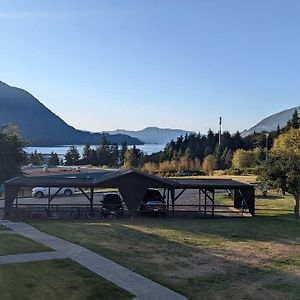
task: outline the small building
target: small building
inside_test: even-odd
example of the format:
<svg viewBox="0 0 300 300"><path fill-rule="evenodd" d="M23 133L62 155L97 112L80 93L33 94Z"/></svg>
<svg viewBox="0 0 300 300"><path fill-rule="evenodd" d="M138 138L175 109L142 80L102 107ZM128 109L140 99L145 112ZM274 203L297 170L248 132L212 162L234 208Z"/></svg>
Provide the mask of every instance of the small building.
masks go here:
<svg viewBox="0 0 300 300"><path fill-rule="evenodd" d="M211 216L215 216L215 208L217 205L215 199L215 194L217 190L227 191L233 197L233 208L248 211L253 217L255 213L255 195L254 186L252 185L228 179L177 179L165 178L141 172L134 169L122 169L120 170L111 170L103 172L80 172L80 174L70 174L49 176L49 174L42 176L24 176L14 178L5 182L6 193L5 194L5 216L9 218L12 214L14 201L18 196L19 191L23 187L56 187L60 188L67 187L74 187L79 189L89 200L90 208L92 211L94 203L94 190L101 188L111 188L118 189L131 215L136 215L141 201L145 194L147 189L152 188L163 189L166 199L166 203L168 215L174 216L176 213L176 202L186 190L197 190L199 193L199 207L198 212L206 215L210 212ZM48 200L49 208L54 196L49 195Z"/></svg>

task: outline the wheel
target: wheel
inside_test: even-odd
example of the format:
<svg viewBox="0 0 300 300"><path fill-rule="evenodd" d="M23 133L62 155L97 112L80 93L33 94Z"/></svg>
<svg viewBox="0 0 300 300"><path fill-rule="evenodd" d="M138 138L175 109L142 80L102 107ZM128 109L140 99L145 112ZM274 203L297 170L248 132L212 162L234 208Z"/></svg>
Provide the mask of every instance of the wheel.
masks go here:
<svg viewBox="0 0 300 300"><path fill-rule="evenodd" d="M68 189L64 190L64 196L68 197L72 195L73 194L72 190Z"/></svg>
<svg viewBox="0 0 300 300"><path fill-rule="evenodd" d="M94 211L89 210L85 212L85 218L93 218L95 215Z"/></svg>
<svg viewBox="0 0 300 300"><path fill-rule="evenodd" d="M81 209L77 209L77 210L72 211L70 215L72 219L73 218L77 218L76 219L81 217L82 215L81 211L79 210Z"/></svg>
<svg viewBox="0 0 300 300"><path fill-rule="evenodd" d="M39 191L36 193L36 197L39 198L40 198L44 197L44 193L40 191Z"/></svg>

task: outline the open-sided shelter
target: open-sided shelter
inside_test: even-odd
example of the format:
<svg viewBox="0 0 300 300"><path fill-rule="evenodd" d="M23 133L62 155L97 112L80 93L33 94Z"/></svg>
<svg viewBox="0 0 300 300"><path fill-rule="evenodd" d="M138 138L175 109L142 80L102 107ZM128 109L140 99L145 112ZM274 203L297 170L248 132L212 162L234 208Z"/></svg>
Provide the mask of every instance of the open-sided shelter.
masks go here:
<svg viewBox="0 0 300 300"><path fill-rule="evenodd" d="M148 174L132 169L123 169L117 171L109 172L100 177L89 175L85 177L77 178L73 176L63 177L50 177L52 176L28 177L24 176L14 178L5 182L5 216L9 217L12 211L13 203L22 187L56 187L60 188L67 187L73 187L77 188L86 196L90 203L91 210L93 209L94 193L94 188L114 188L118 189L129 211L133 215L136 213L140 203L144 196L148 188L159 188L165 190L167 201L167 211L173 214L175 213L176 201L187 189L195 189L199 190L199 196L204 195L204 211L206 214L207 201L211 202L212 211L211 209L212 216L214 215L215 199L215 190L226 190L231 193L234 200L234 208L246 208L254 217L255 208L254 186L229 179L170 179ZM58 194L59 190L55 195L47 197L49 206L54 197ZM90 190L87 193L86 189Z"/></svg>

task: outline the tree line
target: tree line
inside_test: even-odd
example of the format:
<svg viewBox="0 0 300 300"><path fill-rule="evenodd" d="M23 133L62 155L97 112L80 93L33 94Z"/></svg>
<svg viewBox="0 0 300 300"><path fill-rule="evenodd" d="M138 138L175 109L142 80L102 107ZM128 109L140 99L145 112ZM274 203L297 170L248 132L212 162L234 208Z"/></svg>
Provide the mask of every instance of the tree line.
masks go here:
<svg viewBox="0 0 300 300"><path fill-rule="evenodd" d="M82 165L103 166L116 168L124 166L127 167L139 167L142 160L144 156L143 152L134 146L132 148L128 148L127 144L123 143L120 147L116 144L110 144L104 136L99 145L94 148L90 144L86 144L83 149L82 154L80 154L76 146L70 146L70 147L64 156L60 160L57 153L51 152L49 157L46 161L42 154L36 151L30 154L29 158L28 163L35 165L41 165L45 163L49 165L65 165L69 166L74 165Z"/></svg>
<svg viewBox="0 0 300 300"><path fill-rule="evenodd" d="M283 133L287 132L291 129L298 129L300 126L299 116L297 110L295 110L292 117L282 129L278 126L276 131L270 132L266 132L254 133L243 138L238 130L233 136L228 131L224 131L221 135L219 144L219 133L215 133L210 129L206 135L192 133L188 135L179 137L176 141L173 140L167 144L164 150L144 158L144 170L151 172L154 170L159 174L180 172L182 168L177 166L187 165L187 160L193 168L184 170L192 172L203 172L210 175L215 169L228 170L229 174L237 175L247 169L255 168L261 165L265 160L268 152L272 147L275 139Z"/></svg>

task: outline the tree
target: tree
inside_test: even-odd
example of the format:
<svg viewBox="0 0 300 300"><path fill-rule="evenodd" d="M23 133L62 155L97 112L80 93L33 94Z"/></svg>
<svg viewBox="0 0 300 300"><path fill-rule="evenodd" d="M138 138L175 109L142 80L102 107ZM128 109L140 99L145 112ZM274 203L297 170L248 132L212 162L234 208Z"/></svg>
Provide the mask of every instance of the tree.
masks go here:
<svg viewBox="0 0 300 300"><path fill-rule="evenodd" d="M1 129L0 134L0 182L4 182L6 180L21 174L21 166L26 160L26 154L24 150L26 143L21 140L19 136L15 130L11 130L3 131ZM7 126L6 129L10 129Z"/></svg>
<svg viewBox="0 0 300 300"><path fill-rule="evenodd" d="M205 158L203 162L202 167L205 173L209 175L213 175L213 174L217 167L217 159L214 155L210 154Z"/></svg>
<svg viewBox="0 0 300 300"><path fill-rule="evenodd" d="M91 148L89 143L86 143L84 146L82 154L82 163L85 164L91 164Z"/></svg>
<svg viewBox="0 0 300 300"><path fill-rule="evenodd" d="M124 165L125 155L125 154L128 149L127 143L125 142L121 144L123 145L122 146L120 152L120 156L119 163L122 167Z"/></svg>
<svg viewBox="0 0 300 300"><path fill-rule="evenodd" d="M59 163L59 158L57 154L57 152L56 154L53 150L50 154L49 160L48 161L48 165L59 165L60 161Z"/></svg>
<svg viewBox="0 0 300 300"><path fill-rule="evenodd" d="M278 151L272 153L265 162L260 172L259 179L265 184L271 188L280 188L283 192L287 192L293 195L294 199L294 212L297 219L299 218L299 210L300 188L300 159L298 154L291 152L284 151L282 152Z"/></svg>
<svg viewBox="0 0 300 300"><path fill-rule="evenodd" d="M44 159L41 153L38 153L36 149L35 151L31 153L29 159L29 163L33 164L34 165L42 165L44 161Z"/></svg>
<svg viewBox="0 0 300 300"><path fill-rule="evenodd" d="M134 145L132 149L127 149L124 156L124 167L128 168L133 167L135 168L139 166L141 157L142 157L142 152L138 149L137 149L135 145Z"/></svg>
<svg viewBox="0 0 300 300"><path fill-rule="evenodd" d="M73 145L72 145L66 153L64 157L65 159L65 165L78 165L79 163L80 155L77 148Z"/></svg>
<svg viewBox="0 0 300 300"><path fill-rule="evenodd" d="M300 126L300 119L298 115L297 109L296 108L292 116L291 121L291 127L295 129L298 129Z"/></svg>
<svg viewBox="0 0 300 300"><path fill-rule="evenodd" d="M272 149L272 152L292 152L297 154L300 155L300 129L296 129L292 128L290 130L278 136L274 141Z"/></svg>
<svg viewBox="0 0 300 300"><path fill-rule="evenodd" d="M254 167L258 165L262 154L262 150L261 148L257 148L253 150L248 150L239 149L233 154L232 161L232 165L237 168L241 168L239 169L245 168Z"/></svg>

